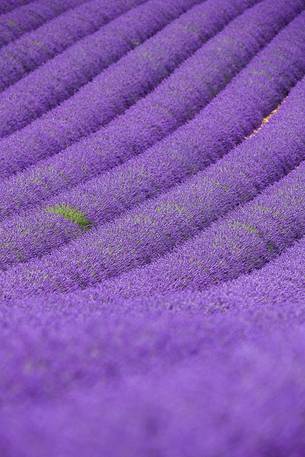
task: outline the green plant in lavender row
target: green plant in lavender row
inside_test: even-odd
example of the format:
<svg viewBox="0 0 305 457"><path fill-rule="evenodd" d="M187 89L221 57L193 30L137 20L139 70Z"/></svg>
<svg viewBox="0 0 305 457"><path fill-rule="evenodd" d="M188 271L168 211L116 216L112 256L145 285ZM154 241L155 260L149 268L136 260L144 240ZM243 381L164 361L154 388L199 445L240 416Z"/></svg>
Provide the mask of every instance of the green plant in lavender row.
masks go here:
<svg viewBox="0 0 305 457"><path fill-rule="evenodd" d="M60 204L50 207L47 208L47 211L51 213L61 215L65 218L73 222L78 225L83 229L85 230L89 230L92 226L92 224L90 220L86 217L86 215L77 209L65 204Z"/></svg>

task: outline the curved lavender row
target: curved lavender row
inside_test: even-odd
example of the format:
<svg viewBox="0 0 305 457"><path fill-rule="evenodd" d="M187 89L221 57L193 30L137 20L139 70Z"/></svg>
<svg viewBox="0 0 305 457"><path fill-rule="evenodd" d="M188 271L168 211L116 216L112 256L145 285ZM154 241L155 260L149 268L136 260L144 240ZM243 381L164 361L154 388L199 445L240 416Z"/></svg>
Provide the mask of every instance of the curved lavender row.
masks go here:
<svg viewBox="0 0 305 457"><path fill-rule="evenodd" d="M100 30L82 39L62 53L52 59L38 69L21 80L2 95L3 103L8 95L14 93L17 99L17 94L21 92L26 97L28 103L37 102L38 93L31 96L29 89L31 83L39 90L39 96L43 103L44 107L49 106L48 110L70 95L109 65L144 40L138 31L139 27L138 20L148 21L147 12L153 16L158 14L158 10L154 13L152 9L154 3L150 1L133 11L129 11L111 22ZM0 61L1 76L0 81L0 91L22 78L28 71L25 65L16 66L13 58ZM35 109L31 108L33 116L39 116L43 108L39 105ZM141 1L135 1L128 6L132 7L142 3ZM156 7L160 8L160 2L156 2ZM220 20L217 15L216 22ZM24 101L22 105L25 110Z"/></svg>
<svg viewBox="0 0 305 457"><path fill-rule="evenodd" d="M116 237L116 233L121 233L121 242L123 246L126 235L131 249L138 239L151 251L147 255L152 258L164 253L175 244L194 234L241 203L250 200L267 186L280 178L300 163L305 155L305 107L303 101L305 97L305 78L292 92L272 121L247 141L227 154L222 160L156 199L147 201L107 227L99 229L96 237L109 238L109 231ZM175 179L181 178L181 171L187 171L195 163L195 159L185 146L191 139L192 135L183 136L186 152L180 151L180 157L170 154L176 168L171 169L165 154L161 158L154 150L151 155L143 154L136 162L135 167L130 161L125 167L79 187L48 202L44 208L6 221L0 227L0 269L7 269L13 264L26 261L35 256L41 256L50 250L84 233L83 227L78 223L61 224L63 217L62 212L57 214L49 208L67 207L74 208L83 213L91 225L102 224L113 219L129 208L170 186ZM202 153L201 163L207 162L202 152L205 138L202 134L196 142L197 149ZM196 132L205 131L197 125ZM129 233L135 233L134 241ZM108 243L115 245L110 237ZM144 220L143 227L137 226Z"/></svg>
<svg viewBox="0 0 305 457"><path fill-rule="evenodd" d="M205 46L177 70L154 91L131 108L127 112L93 135L71 146L62 152L11 178L0 183L0 219L40 203L51 195L91 177L137 154L177 127L209 101L215 92L223 85L221 69L210 77L200 70L201 63L205 61ZM176 154L181 153L186 161L187 152L192 147L189 157L194 160L191 166L194 173L207 163L202 163L202 158L210 157L214 160L224 154L253 130L272 109L277 105L293 84L304 75L305 14L303 12L272 40L224 90L222 94L214 98L198 117L198 121L194 120L143 155L143 159L136 160L121 170L133 170L133 164L141 163L147 155L153 154L156 160L161 160L168 150L172 141L181 145ZM177 169L175 157L167 154L168 171ZM190 141L189 137L197 139L196 128L205 133L200 140L201 148L197 149L195 140ZM261 75L256 84L252 83L259 73ZM114 175L119 175L120 169L112 171ZM111 181L111 175L105 175L105 180ZM186 148L181 147L187 137ZM180 178L186 172L181 169Z"/></svg>
<svg viewBox="0 0 305 457"><path fill-rule="evenodd" d="M305 237L303 237L280 255L260 269L247 274L242 275L236 279L214 286L200 292L193 288L162 294L152 295L146 295L145 291L136 296L127 293L125 298L120 295L108 295L98 286L63 294L56 293L34 297L6 304L9 315L12 303L14 308L18 310L20 306L35 315L37 308L39 316L47 309L54 310L55 315L63 309L67 313L78 313L78 309L82 309L85 314L98 310L106 314L121 315L125 316L129 313L162 313L169 311L176 313L187 311L202 315L228 314L238 316L245 312L253 318L262 318L268 324L272 320L280 318L289 321L304 318L304 293Z"/></svg>
<svg viewBox="0 0 305 457"><path fill-rule="evenodd" d="M262 266L292 244L296 240L304 236L305 224L304 199L305 161L297 169L277 183L269 187L252 201L233 211L227 216L213 224L201 234L185 243L166 256L146 267L137 269L101 284L101 299L118 294L127 297L149 293L160 293L187 288L197 289L201 290L216 283L236 278L240 275ZM50 290L48 281L45 277L46 290ZM90 277L86 270L81 278L84 282L84 276ZM75 287L72 280L68 287ZM57 289L54 283L53 290Z"/></svg>
<svg viewBox="0 0 305 457"><path fill-rule="evenodd" d="M9 12L16 8L21 7L28 4L32 2L34 0L1 0L0 9L0 14L8 13Z"/></svg>
<svg viewBox="0 0 305 457"><path fill-rule="evenodd" d="M304 304L304 287L305 277L304 273L305 257L305 238L302 238L277 258L263 267L263 268L248 275L243 275L236 279L211 288L206 291L199 293L197 298L191 299L195 305L194 310L199 309L208 313L213 313L216 311L222 312L224 306L228 309L239 312L247 308L256 315L263 314L267 309L270 313L269 318L271 319L272 312L275 317L283 312L282 308L277 306L281 304L291 303L294 316L290 317L298 317L304 313L300 305ZM289 318L289 309L287 304L286 312ZM187 303L187 297L184 301ZM188 303L192 303L189 299Z"/></svg>
<svg viewBox="0 0 305 457"><path fill-rule="evenodd" d="M215 223L193 239L174 249L174 251L144 268L136 268L149 262L155 257L169 251L175 245L196 232L195 219L191 230L184 233L179 225L176 232L167 234L166 227L167 220L172 228L176 219L181 220L184 214L182 208L173 206L176 212L169 207L157 209L156 214L162 211L164 221L161 230L152 216L133 218L123 224L115 222L86 235L81 240L77 240L38 260L14 267L0 275L1 295L5 299L45 292L64 291L84 288L132 269L132 271L101 285L103 292L127 294L162 292L185 288L192 283L193 287L201 289L218 282L236 278L241 274L262 266L302 236L305 230L304 192L305 180L305 161L299 167L277 183L269 187L257 197Z"/></svg>
<svg viewBox="0 0 305 457"><path fill-rule="evenodd" d="M0 118L5 123L11 125L16 124L19 128L27 124L61 102L107 67L161 28L156 21L154 30L151 17L160 17L160 2L150 1L115 20L102 29L77 43L64 52L33 72L0 95ZM183 48L184 59L194 52L207 40L214 35L232 19L253 4L256 0L235 0L235 2L220 0L214 1L210 0L194 7L183 15L173 24L171 32L173 36L179 36L179 41L173 43L173 52L181 53ZM31 91L34 86L35 92Z"/></svg>
<svg viewBox="0 0 305 457"><path fill-rule="evenodd" d="M3 46L16 39L25 33L37 28L46 22L54 18L69 9L84 3L87 0L65 0L64 2L59 0L38 0L30 3L10 12L0 17L0 47Z"/></svg>
<svg viewBox="0 0 305 457"><path fill-rule="evenodd" d="M173 27L168 27L130 53L104 72L91 83L82 88L78 93L53 110L23 129L8 137L1 140L0 145L1 156L0 161L0 176L4 177L21 170L40 159L55 153L83 136L88 134L109 121L149 91L163 79L179 63L179 55L173 55L172 50L164 46L174 41L172 35L168 35ZM272 38L281 27L292 19L304 4L304 0L286 3L280 8L270 0L266 0L243 14L244 24L242 32L236 30L237 25L243 25L243 19L234 26L235 38L230 34L231 39L224 44L221 50L213 51L211 58L211 69L218 73L217 69L226 62L228 67L226 75L235 74L266 42ZM240 47L240 40L245 36L244 46ZM226 38L226 30L217 36Z"/></svg>
<svg viewBox="0 0 305 457"><path fill-rule="evenodd" d="M216 313L234 315L245 312L252 316L262 316L266 312L271 319L271 312L274 318L282 319L286 313L286 318L299 319L303 314L304 309L299 305L304 304L304 279L305 237L303 237L274 259L260 269L242 275L238 278L209 288L203 291L188 289L163 294L141 295L130 298L125 298L121 295L111 297L111 306L99 286L73 291L69 293L55 293L40 295L34 297L22 298L7 302L2 302L0 312L1 322L11 319L11 323L18 319L18 313L23 312L47 325L49 321L48 314L54 314L54 318L64 315L73 319L78 317L80 312L86 318L91 317L93 312L111 316L125 316L129 314L150 313L154 315L164 314L168 311L175 314L182 312L198 313L211 315ZM280 308L283 303L287 304L286 311ZM295 311L293 317L290 312L294 307Z"/></svg>
<svg viewBox="0 0 305 457"><path fill-rule="evenodd" d="M94 312L117 316L142 313L160 314L169 311L177 314L181 311L191 312L195 314L199 312L201 317L205 314L228 313L235 315L245 311L250 315L262 317L266 312L268 319L275 318L292 318L299 319L304 314L304 310L300 305L304 304L304 273L305 251L305 238L303 237L277 257L258 270L242 275L238 278L209 288L203 291L198 291L193 288L160 294L147 295L145 291L135 296L131 293L115 295L108 295L99 285L82 290L78 290L67 293L53 293L1 303L1 319L6 321L18 316L18 312L23 310L33 318L49 321L48 313L54 314L55 319L62 313L66 316L77 317L80 313L84 316L91 316Z"/></svg>
<svg viewBox="0 0 305 457"><path fill-rule="evenodd" d="M107 0L91 0L80 6L66 12L35 30L24 35L17 40L0 49L0 81L3 74L4 82L10 76L18 75L22 76L31 71L63 51L78 40L90 34L95 32L102 26L128 10L134 5L145 0L116 0L114 3Z"/></svg>

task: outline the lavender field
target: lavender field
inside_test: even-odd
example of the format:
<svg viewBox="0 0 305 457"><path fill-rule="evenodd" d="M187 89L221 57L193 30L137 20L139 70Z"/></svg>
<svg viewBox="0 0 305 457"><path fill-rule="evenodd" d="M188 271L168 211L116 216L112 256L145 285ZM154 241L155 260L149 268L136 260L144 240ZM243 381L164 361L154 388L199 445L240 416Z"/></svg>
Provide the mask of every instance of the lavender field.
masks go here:
<svg viewBox="0 0 305 457"><path fill-rule="evenodd" d="M305 457L305 0L0 0L0 457Z"/></svg>

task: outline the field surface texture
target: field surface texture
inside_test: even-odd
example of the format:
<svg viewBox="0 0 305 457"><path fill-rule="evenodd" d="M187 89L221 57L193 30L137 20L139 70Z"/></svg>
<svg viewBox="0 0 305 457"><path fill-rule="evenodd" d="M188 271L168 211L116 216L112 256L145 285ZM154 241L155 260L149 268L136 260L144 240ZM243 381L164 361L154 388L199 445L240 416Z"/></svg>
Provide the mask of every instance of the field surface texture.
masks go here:
<svg viewBox="0 0 305 457"><path fill-rule="evenodd" d="M0 457L305 457L305 0L0 0Z"/></svg>

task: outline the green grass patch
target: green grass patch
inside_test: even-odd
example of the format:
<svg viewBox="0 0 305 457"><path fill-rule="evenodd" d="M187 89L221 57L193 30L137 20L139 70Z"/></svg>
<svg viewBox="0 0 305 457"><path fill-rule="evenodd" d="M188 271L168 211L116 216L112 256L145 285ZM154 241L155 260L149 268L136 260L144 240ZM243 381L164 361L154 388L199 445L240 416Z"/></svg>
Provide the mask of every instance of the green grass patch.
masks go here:
<svg viewBox="0 0 305 457"><path fill-rule="evenodd" d="M64 217L64 218L73 222L78 225L83 229L85 230L89 230L92 226L92 224L85 214L78 210L68 205L64 204L61 204L50 207L47 208L47 211L51 213L60 215Z"/></svg>

